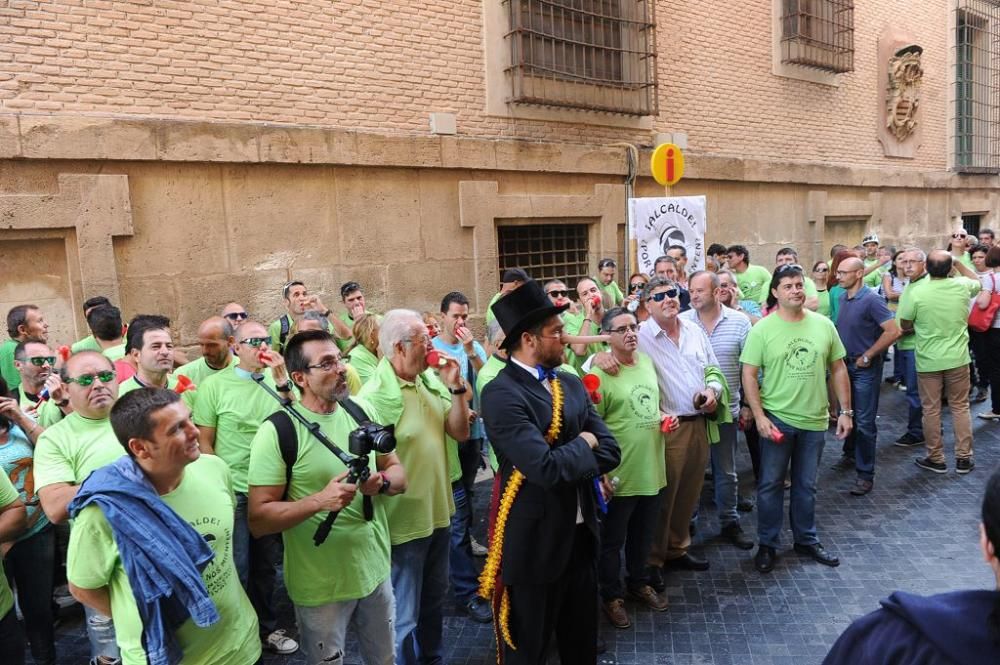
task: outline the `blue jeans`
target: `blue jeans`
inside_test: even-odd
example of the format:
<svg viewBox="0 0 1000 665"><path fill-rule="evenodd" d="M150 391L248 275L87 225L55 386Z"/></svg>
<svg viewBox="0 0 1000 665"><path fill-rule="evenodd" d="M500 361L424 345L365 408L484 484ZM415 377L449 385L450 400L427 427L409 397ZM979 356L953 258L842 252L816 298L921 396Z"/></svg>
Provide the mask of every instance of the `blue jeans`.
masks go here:
<svg viewBox="0 0 1000 665"><path fill-rule="evenodd" d="M907 433L919 440L924 440L922 421L922 407L919 394L917 373L914 350L898 350L897 354L903 366L904 382L906 389L906 398L908 406L908 420Z"/></svg>
<svg viewBox="0 0 1000 665"><path fill-rule="evenodd" d="M458 603L465 605L475 598L478 587L478 573L475 566L471 548L472 513L468 495L462 481L452 483L455 512L451 517L450 538L450 567L449 574L452 591Z"/></svg>
<svg viewBox="0 0 1000 665"><path fill-rule="evenodd" d="M737 430L736 423L719 423L719 430L720 438L719 442L710 445L710 456L714 487L714 498L717 509L720 526L724 528L739 523L739 518L736 506L738 498L738 479L736 471L735 453L737 442Z"/></svg>
<svg viewBox="0 0 1000 665"><path fill-rule="evenodd" d="M14 542L4 560L4 571L12 588L17 588L17 596L24 620L25 632L35 665L56 665L56 655L54 638L52 598L54 583L55 547L55 531L51 526L47 526L28 538Z"/></svg>
<svg viewBox="0 0 1000 665"><path fill-rule="evenodd" d="M434 530L429 536L392 546L391 578L396 604L396 665L439 665L444 662L442 641L443 625L443 607L448 584L450 528L445 527Z"/></svg>
<svg viewBox="0 0 1000 665"><path fill-rule="evenodd" d="M817 544L818 540L815 523L815 502L817 473L825 441L825 431L801 430L784 422L769 412L766 417L785 435L780 445L761 435L761 475L758 486L758 535L760 546L779 548L783 518L784 486L785 477L791 461L791 481L789 519L795 543L805 545Z"/></svg>
<svg viewBox="0 0 1000 665"><path fill-rule="evenodd" d="M900 361L900 351L897 345L893 345L893 379L898 382L905 382L904 366Z"/></svg>
<svg viewBox="0 0 1000 665"><path fill-rule="evenodd" d="M84 606L87 633L91 648L91 654L92 660L108 663L121 663L120 651L117 645L113 622L111 618L103 615L88 606Z"/></svg>
<svg viewBox="0 0 1000 665"><path fill-rule="evenodd" d="M344 665L348 626L352 629L363 662L367 665L394 665L394 635L393 631L394 613L394 601L390 582L387 578L369 595L362 598L335 602L313 607L295 606L295 613L300 632L300 641L305 653L307 663L326 663L330 665Z"/></svg>
<svg viewBox="0 0 1000 665"><path fill-rule="evenodd" d="M871 481L874 476L877 432L876 427L876 416L878 408L883 363L882 358L874 359L868 368L857 368L853 362L848 365L851 393L851 404L854 411L853 428L845 443L846 447L853 449L857 474L860 479Z"/></svg>
<svg viewBox="0 0 1000 665"><path fill-rule="evenodd" d="M276 574L276 566L281 562L280 535L274 534L257 539L249 532L247 509L247 494L236 492L236 509L234 518L233 551L234 562L241 584L245 589L258 617L260 635L264 639L277 628L274 597Z"/></svg>

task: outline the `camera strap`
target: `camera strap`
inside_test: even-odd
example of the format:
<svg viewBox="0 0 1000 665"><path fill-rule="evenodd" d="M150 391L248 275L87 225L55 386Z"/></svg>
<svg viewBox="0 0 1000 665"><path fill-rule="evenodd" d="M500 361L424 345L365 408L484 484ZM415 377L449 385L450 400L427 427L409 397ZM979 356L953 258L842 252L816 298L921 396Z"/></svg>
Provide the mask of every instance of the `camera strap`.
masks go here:
<svg viewBox="0 0 1000 665"><path fill-rule="evenodd" d="M337 402L343 407L358 425L362 426L372 423L364 411L359 405L348 397Z"/></svg>

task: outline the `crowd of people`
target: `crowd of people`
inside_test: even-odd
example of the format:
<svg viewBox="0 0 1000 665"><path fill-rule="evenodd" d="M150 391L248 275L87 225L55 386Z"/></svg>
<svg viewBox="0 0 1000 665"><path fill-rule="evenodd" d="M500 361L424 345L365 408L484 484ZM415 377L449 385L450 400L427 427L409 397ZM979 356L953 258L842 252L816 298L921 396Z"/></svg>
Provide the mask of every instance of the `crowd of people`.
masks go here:
<svg viewBox="0 0 1000 665"><path fill-rule="evenodd" d="M458 290L444 295L438 312L370 311L359 283L343 284L336 312L296 279L280 289L286 313L268 324L234 301L210 316L198 328L199 357L191 361L175 346L170 319L154 313L125 318L106 297L91 297L82 307L91 335L70 345L55 347L41 307L20 304L7 312L8 339L0 347L0 552L0 663L23 663L27 647L37 665L56 664L53 598L62 584L84 607L93 664L254 664L265 650L285 655L303 649L308 663L343 663L349 632L366 665L444 663L443 613L449 593L472 621L494 624L498 662L541 664L553 640L562 663L595 663L601 614L618 630L632 625L628 602L658 612L668 611L665 576L676 570L705 571L710 562L691 549L703 483L709 478L723 540L753 554L755 570L767 575L779 562L786 490L793 552L826 566L839 566L838 555L822 543L816 519L817 476L828 430L843 444L834 468L853 475L844 491L858 497L874 490L879 396L884 381L906 392L907 426L893 445L925 450L914 461L922 471L948 472L941 419L943 404L952 411L955 473L975 469L970 403L993 400L980 418L1000 421L1000 248L990 230L973 237L958 228L944 250L883 247L874 233L805 269L792 246L778 250L772 268L753 263L745 245L710 246L704 270L690 270L684 246L670 246L652 269L619 282L614 259L601 259L594 278L534 280L520 267L504 270L480 339L469 327L470 301ZM997 492L984 505L984 552L997 572ZM473 493L489 491L488 539L474 539ZM741 444L749 451L756 492L741 494L735 462ZM280 626L274 603L279 573L294 608L295 626ZM858 635L838 643L833 653L858 653ZM994 605L991 595L969 609L967 623ZM757 510L756 535L743 528L740 514ZM487 467L494 475L490 491L475 480Z"/></svg>

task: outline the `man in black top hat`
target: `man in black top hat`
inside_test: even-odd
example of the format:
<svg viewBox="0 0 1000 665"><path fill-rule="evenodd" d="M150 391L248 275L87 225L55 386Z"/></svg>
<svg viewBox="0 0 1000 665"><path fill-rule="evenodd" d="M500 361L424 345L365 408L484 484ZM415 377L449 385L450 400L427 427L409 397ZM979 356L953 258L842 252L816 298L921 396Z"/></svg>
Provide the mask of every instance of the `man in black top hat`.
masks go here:
<svg viewBox="0 0 1000 665"><path fill-rule="evenodd" d="M544 664L547 644L554 631L561 662L584 665L596 663L598 522L597 517L601 487L597 479L620 463L620 447L594 410L579 378L555 369L563 362L562 322L558 316L567 306L554 306L536 281L529 281L495 303L492 309L507 335L501 346L509 351L510 361L486 387L482 397L487 435L498 453L501 497L486 567L498 565L499 578L494 588L494 619L501 644L498 656L505 664ZM500 609L502 602L509 602L509 619Z"/></svg>

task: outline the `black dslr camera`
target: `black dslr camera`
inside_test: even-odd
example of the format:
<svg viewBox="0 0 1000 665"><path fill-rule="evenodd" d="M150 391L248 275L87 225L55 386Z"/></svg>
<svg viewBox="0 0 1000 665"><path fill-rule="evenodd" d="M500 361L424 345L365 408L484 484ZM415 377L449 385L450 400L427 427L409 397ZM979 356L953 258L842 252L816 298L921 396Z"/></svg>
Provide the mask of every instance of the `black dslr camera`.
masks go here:
<svg viewBox="0 0 1000 665"><path fill-rule="evenodd" d="M360 426L349 434L349 452L358 457L367 457L372 451L382 454L390 453L396 448L396 442L393 425L384 426L365 420Z"/></svg>

